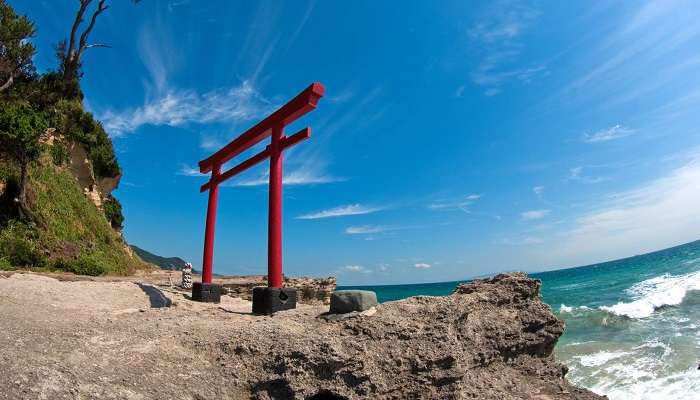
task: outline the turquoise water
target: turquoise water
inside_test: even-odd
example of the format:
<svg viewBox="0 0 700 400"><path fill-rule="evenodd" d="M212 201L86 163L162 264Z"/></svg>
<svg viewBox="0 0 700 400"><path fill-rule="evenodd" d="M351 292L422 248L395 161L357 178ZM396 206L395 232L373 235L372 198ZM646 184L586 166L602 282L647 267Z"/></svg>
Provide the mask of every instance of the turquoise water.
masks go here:
<svg viewBox="0 0 700 400"><path fill-rule="evenodd" d="M570 368L568 378L573 382L616 400L639 399L700 399L700 372L697 368L700 361L700 240L688 244L656 252L615 261L576 268L532 274L543 281L542 297L558 316L566 321L567 328L556 349L556 357ZM362 287L376 292L380 301L390 301L417 295L448 295L459 282Z"/></svg>

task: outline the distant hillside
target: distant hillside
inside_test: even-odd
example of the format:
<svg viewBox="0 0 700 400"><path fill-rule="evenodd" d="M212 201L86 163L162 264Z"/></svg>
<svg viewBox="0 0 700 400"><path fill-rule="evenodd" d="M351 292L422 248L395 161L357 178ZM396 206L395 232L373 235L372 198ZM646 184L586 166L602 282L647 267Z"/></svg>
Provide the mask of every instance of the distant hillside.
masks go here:
<svg viewBox="0 0 700 400"><path fill-rule="evenodd" d="M134 245L130 245L133 251L143 260L147 262L155 265L165 270L182 270L186 263L186 261L178 257L164 257L157 255L138 247Z"/></svg>

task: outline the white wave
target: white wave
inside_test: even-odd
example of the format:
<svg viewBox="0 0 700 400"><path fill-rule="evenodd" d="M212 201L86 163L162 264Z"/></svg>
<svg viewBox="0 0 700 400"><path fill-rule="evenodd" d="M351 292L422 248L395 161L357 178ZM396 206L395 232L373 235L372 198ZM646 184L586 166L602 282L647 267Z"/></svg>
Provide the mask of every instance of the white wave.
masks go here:
<svg viewBox="0 0 700 400"><path fill-rule="evenodd" d="M575 310L583 310L581 311L591 310L591 308L586 306L581 306L577 307L573 306L568 306L564 304L561 304L559 312L562 313L571 313Z"/></svg>
<svg viewBox="0 0 700 400"><path fill-rule="evenodd" d="M596 393L607 396L612 400L670 400L691 399L700 400L700 382L695 365L671 372L668 369L674 356L672 351L666 351L667 345L657 340L653 340L644 344L624 351L620 350L601 351L593 354L572 357L578 360L578 364L573 364L568 377L572 382L587 387ZM648 352L654 348L664 348L663 354Z"/></svg>
<svg viewBox="0 0 700 400"><path fill-rule="evenodd" d="M692 368L685 371L662 377L657 377L635 380L634 383L622 385L616 384L609 385L604 383L591 388L594 392L607 395L612 400L700 400L700 380L697 379L697 370Z"/></svg>
<svg viewBox="0 0 700 400"><path fill-rule="evenodd" d="M680 304L683 300L687 292L693 290L700 290L700 271L676 276L667 274L646 280L632 286L627 291L637 299L629 303L621 302L611 306L601 306L600 309L620 316L626 316L632 318L645 318L651 316L656 309L665 306L671 306Z"/></svg>
<svg viewBox="0 0 700 400"><path fill-rule="evenodd" d="M574 358L578 359L581 364L586 367L596 367L604 365L610 361L623 356L630 354L631 353L620 351L601 351L596 353L587 355L579 356L575 356Z"/></svg>

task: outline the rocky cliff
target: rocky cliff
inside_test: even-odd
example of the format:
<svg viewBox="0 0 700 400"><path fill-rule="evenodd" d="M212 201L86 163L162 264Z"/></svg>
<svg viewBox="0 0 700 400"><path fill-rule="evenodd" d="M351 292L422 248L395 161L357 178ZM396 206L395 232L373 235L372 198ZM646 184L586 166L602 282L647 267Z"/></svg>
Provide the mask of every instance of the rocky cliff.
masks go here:
<svg viewBox="0 0 700 400"><path fill-rule="evenodd" d="M419 297L381 304L374 311L352 318L334 321L323 318L328 306L306 304L270 317L250 315L250 302L227 296L218 304L192 302L181 294L124 278L108 283L105 278L76 282L62 282L38 275L0 273L0 318L3 322L0 339L6 345L0 355L0 385L8 398L202 399L527 399L540 400L602 398L566 382L566 368L554 360L552 351L565 326L539 298L539 282L521 274L508 274L463 285L448 297Z"/></svg>
<svg viewBox="0 0 700 400"><path fill-rule="evenodd" d="M524 274L514 273L461 285L449 297L418 297L380 305L375 314L337 322L322 323L317 320L297 334L270 324L260 325L254 340L236 339L221 344L226 365L246 366L231 371L237 379L249 385L253 396L259 398L313 398L317 399L374 398L405 399L595 399L601 397L571 385L564 379L567 368L554 360L552 351L565 326L539 298L540 282L529 278Z"/></svg>

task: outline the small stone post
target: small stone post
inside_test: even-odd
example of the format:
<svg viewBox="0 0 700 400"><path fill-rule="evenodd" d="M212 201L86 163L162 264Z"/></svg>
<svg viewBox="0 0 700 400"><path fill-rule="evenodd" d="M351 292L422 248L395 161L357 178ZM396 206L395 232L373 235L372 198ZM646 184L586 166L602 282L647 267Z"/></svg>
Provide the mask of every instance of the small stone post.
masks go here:
<svg viewBox="0 0 700 400"><path fill-rule="evenodd" d="M187 289L191 289L193 285L192 276L192 267L191 263L186 263L182 270L182 285L181 283L182 288Z"/></svg>

